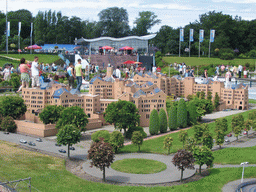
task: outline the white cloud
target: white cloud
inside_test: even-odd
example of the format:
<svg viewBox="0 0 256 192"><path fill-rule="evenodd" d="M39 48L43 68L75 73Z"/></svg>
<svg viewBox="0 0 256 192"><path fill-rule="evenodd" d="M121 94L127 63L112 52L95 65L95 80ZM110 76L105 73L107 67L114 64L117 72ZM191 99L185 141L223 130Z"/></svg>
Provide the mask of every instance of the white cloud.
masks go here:
<svg viewBox="0 0 256 192"><path fill-rule="evenodd" d="M225 2L230 3L245 4L252 4L256 3L256 0L211 0L215 3Z"/></svg>

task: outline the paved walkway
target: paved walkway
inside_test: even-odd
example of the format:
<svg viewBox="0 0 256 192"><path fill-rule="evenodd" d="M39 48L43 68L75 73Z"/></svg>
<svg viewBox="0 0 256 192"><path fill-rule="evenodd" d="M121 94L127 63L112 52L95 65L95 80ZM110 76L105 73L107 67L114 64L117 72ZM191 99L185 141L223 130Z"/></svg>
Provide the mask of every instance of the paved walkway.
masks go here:
<svg viewBox="0 0 256 192"><path fill-rule="evenodd" d="M158 173L150 174L137 174L123 173L115 170L111 168L107 169L106 170L106 180L117 182L127 183L140 184L155 184L171 182L180 180L181 172L175 167L171 161L172 161L173 155L168 155L170 156L164 155L155 154L139 153L132 153L128 154L119 154L115 155L115 161L124 159L135 158L140 158L156 160L164 163L167 165L167 169ZM90 169L90 164L88 160L83 164L83 168L85 172L93 176L100 178L102 178L102 171L100 171L100 169L94 167ZM195 174L195 170L191 170L187 169L184 172L183 177L184 179L192 176Z"/></svg>
<svg viewBox="0 0 256 192"><path fill-rule="evenodd" d="M235 192L235 191L239 184L241 184L241 179L237 180L230 182L225 185L224 186L222 189L223 192ZM244 179L244 182L252 181L256 180L255 178L247 178L249 179ZM249 192L249 191L248 189L249 187L245 187L247 188L243 189L243 192ZM250 192L254 192L255 191L250 191Z"/></svg>

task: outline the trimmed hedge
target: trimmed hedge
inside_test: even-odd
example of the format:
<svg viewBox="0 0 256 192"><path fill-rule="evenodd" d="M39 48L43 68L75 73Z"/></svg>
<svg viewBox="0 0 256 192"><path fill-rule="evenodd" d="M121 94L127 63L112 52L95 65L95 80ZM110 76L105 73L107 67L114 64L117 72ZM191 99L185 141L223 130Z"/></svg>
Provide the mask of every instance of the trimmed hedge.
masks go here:
<svg viewBox="0 0 256 192"><path fill-rule="evenodd" d="M197 115L196 108L197 110L195 103L192 101L191 100L188 104L187 113L188 111L188 125L192 125L196 124L197 120Z"/></svg>
<svg viewBox="0 0 256 192"><path fill-rule="evenodd" d="M158 134L159 130L159 118L158 113L156 109L153 109L150 115L150 120L149 129L149 133L152 135Z"/></svg>
<svg viewBox="0 0 256 192"><path fill-rule="evenodd" d="M9 116L5 116L7 117L3 117L2 120L1 125L1 129L6 131L14 133L15 132L16 132L17 127L15 122L13 118Z"/></svg>
<svg viewBox="0 0 256 192"><path fill-rule="evenodd" d="M172 130L176 130L177 128L177 110L176 106L172 106L170 110L168 116L169 114L168 120L169 118L169 128L172 132Z"/></svg>
<svg viewBox="0 0 256 192"><path fill-rule="evenodd" d="M136 131L140 131L141 135L142 133L143 138L146 138L147 136L146 132L144 131L143 127L139 126L135 126L137 127L130 127L126 133L125 136L127 139L131 139L132 137L133 132Z"/></svg>
<svg viewBox="0 0 256 192"><path fill-rule="evenodd" d="M162 109L160 109L159 114L159 125L160 133L166 133L167 131L167 116L165 111L162 107Z"/></svg>
<svg viewBox="0 0 256 192"><path fill-rule="evenodd" d="M99 142L100 140L100 138L104 138L104 142L107 142L108 144L110 137L110 133L106 130L102 130L98 131L94 133L91 135L91 139L95 142Z"/></svg>
<svg viewBox="0 0 256 192"><path fill-rule="evenodd" d="M179 104L178 102L177 115L177 125L179 128L183 128L187 127L187 111L186 104L184 100L185 99L180 99Z"/></svg>

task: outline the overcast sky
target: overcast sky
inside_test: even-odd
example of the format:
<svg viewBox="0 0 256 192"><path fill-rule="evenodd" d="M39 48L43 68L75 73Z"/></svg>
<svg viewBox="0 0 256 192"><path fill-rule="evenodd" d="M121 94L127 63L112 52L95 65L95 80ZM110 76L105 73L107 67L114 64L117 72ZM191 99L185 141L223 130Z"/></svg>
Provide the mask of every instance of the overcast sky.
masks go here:
<svg viewBox="0 0 256 192"><path fill-rule="evenodd" d="M199 19L199 15L214 10L218 12L222 11L224 14L228 14L234 16L239 15L245 20L252 20L256 18L256 0L7 0L8 4L8 11L15 11L21 9L26 9L32 12L33 16L35 16L39 10L43 11L51 9L53 11L61 11L63 16L77 16L84 20L98 21L98 17L97 14L102 10L111 7L122 7L126 9L128 13L130 26L133 27L133 22L138 15L139 12L144 11L151 11L155 13L162 22L151 29L151 32L157 32L162 25L168 25L174 28L183 27L191 22ZM6 12L6 0L0 0L0 11Z"/></svg>

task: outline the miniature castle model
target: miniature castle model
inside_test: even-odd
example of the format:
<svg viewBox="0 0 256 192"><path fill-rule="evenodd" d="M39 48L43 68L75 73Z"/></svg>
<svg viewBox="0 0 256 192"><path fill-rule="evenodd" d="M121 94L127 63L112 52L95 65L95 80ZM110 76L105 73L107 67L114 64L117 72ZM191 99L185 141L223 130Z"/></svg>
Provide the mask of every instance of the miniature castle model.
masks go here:
<svg viewBox="0 0 256 192"><path fill-rule="evenodd" d="M28 121L27 124L31 129L25 127L24 122L17 122L18 131L41 136L48 136L56 134L53 124L47 131L47 125L40 131L35 128L35 124L42 126L42 122L39 120L38 115L43 108L48 105L62 105L63 107L78 106L84 109L84 112L89 116L89 122L86 128L88 129L99 128L105 124L103 114L110 103L120 100L124 100L133 102L139 110L141 126L149 126L149 117L153 109L159 110L162 108L166 110L166 101L167 95L182 96L194 95L198 92L204 91L207 95L208 90L212 92L213 98L217 92L221 102L220 110L228 108L233 109L248 109L248 86L238 86L227 89L224 88L224 83L216 81L209 81L204 84L197 84L194 78L188 77L183 80L179 80L176 78L170 78L163 74L159 73L154 74L150 72L144 74L140 73L135 75L133 81L120 79L116 79L112 78L113 68L108 66L106 76L104 79L97 76L90 81L89 94L81 93L74 89L70 90L68 86L57 82L43 83L40 88L24 88L22 91L22 96L27 107L27 111L24 118ZM33 123L29 126L28 123Z"/></svg>

